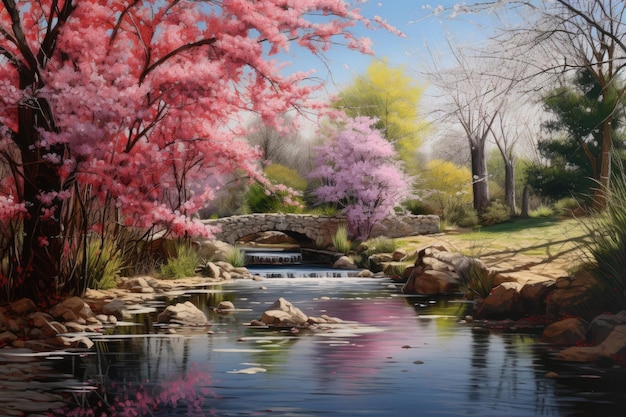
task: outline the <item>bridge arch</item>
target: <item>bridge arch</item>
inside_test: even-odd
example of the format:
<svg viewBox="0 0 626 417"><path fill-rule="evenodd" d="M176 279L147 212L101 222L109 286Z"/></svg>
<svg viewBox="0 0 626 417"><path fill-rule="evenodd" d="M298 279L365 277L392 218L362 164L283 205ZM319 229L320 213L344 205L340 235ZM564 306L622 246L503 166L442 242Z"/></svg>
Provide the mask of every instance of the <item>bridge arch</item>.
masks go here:
<svg viewBox="0 0 626 417"><path fill-rule="evenodd" d="M234 245L242 238L256 233L268 231L279 231L295 238L301 242L298 238L304 236L315 244L318 249L326 249L332 246L332 240L340 226L348 224L345 216L326 216L306 214L292 214L260 213L255 214L226 217L217 219L203 220L206 225L220 226L221 232L216 233L215 238ZM371 237L384 236L392 238L438 233L440 226L440 218L435 215L408 215L395 215L383 220L382 224L374 227Z"/></svg>
<svg viewBox="0 0 626 417"><path fill-rule="evenodd" d="M233 216L216 219L204 220L204 224L218 226L222 230L215 235L216 239L234 244L242 238L256 233L270 231L279 231L302 242L301 236L305 237L319 248L329 248L332 244L332 240L340 226L348 224L346 218L342 216L327 216L300 214L259 213L259 214Z"/></svg>

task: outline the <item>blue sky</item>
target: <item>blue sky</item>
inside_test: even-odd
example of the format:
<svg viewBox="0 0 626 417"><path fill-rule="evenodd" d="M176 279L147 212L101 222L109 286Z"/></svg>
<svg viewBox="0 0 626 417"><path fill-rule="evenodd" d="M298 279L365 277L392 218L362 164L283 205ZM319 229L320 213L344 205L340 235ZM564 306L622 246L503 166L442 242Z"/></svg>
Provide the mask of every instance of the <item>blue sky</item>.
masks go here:
<svg viewBox="0 0 626 417"><path fill-rule="evenodd" d="M328 68L318 59L303 51L294 50L285 58L291 61L291 70L303 70L315 68L317 77L327 81L329 91L334 92L349 82L356 74L363 74L373 59L386 58L391 66L404 65L410 75L419 79L419 73L424 69L423 62L429 57L425 42L432 49L445 48L446 32L450 33L460 42L477 42L485 36L472 24L472 19L479 19L475 16L467 15L454 19L446 19L428 16L436 6L451 7L460 2L457 0L346 0L361 9L361 14L370 18L378 15L404 33L406 37L402 38L385 30L369 30L360 25L352 29L354 33L372 38L375 57L364 55L340 46L333 47L326 55Z"/></svg>

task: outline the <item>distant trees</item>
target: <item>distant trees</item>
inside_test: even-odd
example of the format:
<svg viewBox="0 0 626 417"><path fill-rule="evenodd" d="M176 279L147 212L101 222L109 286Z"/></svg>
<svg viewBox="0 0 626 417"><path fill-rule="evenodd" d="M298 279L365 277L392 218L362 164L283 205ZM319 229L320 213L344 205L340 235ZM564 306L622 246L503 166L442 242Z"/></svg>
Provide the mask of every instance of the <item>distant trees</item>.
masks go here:
<svg viewBox="0 0 626 417"><path fill-rule="evenodd" d="M365 241L369 236L373 226L382 221L408 192L408 181L395 159L396 155L392 145L384 139L380 131L374 128L378 120L367 117L357 117L353 119L348 119L332 132L324 144L317 148L316 167L310 174L310 178L319 181L319 186L313 191L320 202L335 204L347 216L350 237Z"/></svg>
<svg viewBox="0 0 626 417"><path fill-rule="evenodd" d="M408 172L415 172L418 166L418 149L428 129L428 125L425 120L420 118L419 109L419 104L424 92L425 87L417 83L414 78L407 75L404 67L391 67L386 61L374 60L363 75L359 75L339 93L338 98L332 105L341 110L350 117L366 116L377 120L374 128L380 131L385 139L392 143L398 156L403 162Z"/></svg>

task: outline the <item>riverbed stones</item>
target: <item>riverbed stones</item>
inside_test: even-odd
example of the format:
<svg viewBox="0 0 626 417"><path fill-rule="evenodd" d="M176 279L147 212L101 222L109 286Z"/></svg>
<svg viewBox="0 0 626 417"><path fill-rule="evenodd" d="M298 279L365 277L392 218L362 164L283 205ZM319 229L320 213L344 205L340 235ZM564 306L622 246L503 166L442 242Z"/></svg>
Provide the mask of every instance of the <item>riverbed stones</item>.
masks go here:
<svg viewBox="0 0 626 417"><path fill-rule="evenodd" d="M410 270L407 280L401 291L406 294L427 294L431 295L444 294L451 294L458 293L461 285L462 277L468 274L470 263L470 259L459 253L450 252L445 246L429 246L417 250L413 255L416 259L413 266Z"/></svg>
<svg viewBox="0 0 626 417"><path fill-rule="evenodd" d="M192 303L188 301L168 306L165 310L158 315L157 320L160 323L164 323L175 324L185 326L205 326L209 324L209 322L205 314Z"/></svg>
<svg viewBox="0 0 626 417"><path fill-rule="evenodd" d="M290 302L281 297L273 303L263 314L260 321L267 325L278 327L297 327L306 326L308 321L308 316Z"/></svg>
<svg viewBox="0 0 626 417"><path fill-rule="evenodd" d="M348 257L346 256L342 256L334 262L333 267L337 269L352 270L358 269L354 262Z"/></svg>
<svg viewBox="0 0 626 417"><path fill-rule="evenodd" d="M594 318L590 324L587 333L587 339L593 344L598 344L604 341L612 332L617 325L626 325L626 309L616 314L602 314Z"/></svg>
<svg viewBox="0 0 626 417"><path fill-rule="evenodd" d="M569 346L577 345L586 342L587 322L581 318L573 317L552 323L544 329L542 336L542 341L558 345Z"/></svg>
<svg viewBox="0 0 626 417"><path fill-rule="evenodd" d="M66 321L75 321L81 318L86 320L89 318L94 317L94 314L88 304L87 304L79 297L71 297L52 307L49 314L56 319L62 318Z"/></svg>
<svg viewBox="0 0 626 417"><path fill-rule="evenodd" d="M9 304L10 310L19 315L24 315L32 313L37 311L37 307L31 299L27 298L21 298Z"/></svg>
<svg viewBox="0 0 626 417"><path fill-rule="evenodd" d="M618 359L623 361L626 357L626 325L617 325L607 338L601 343L595 346L573 346L565 349L557 353L555 357L557 360L579 362L592 362L602 360L613 360Z"/></svg>
<svg viewBox="0 0 626 417"><path fill-rule="evenodd" d="M558 318L569 315L575 315L579 314L581 308L590 297L590 289L597 285L597 279L589 272L584 270L571 277L563 277L556 280L554 289L546 301L546 313L549 318Z"/></svg>
<svg viewBox="0 0 626 417"><path fill-rule="evenodd" d="M499 319L503 319L508 318L517 319L521 317L523 312L520 291L523 285L516 282L506 282L495 287L487 297L483 301L476 314L478 318Z"/></svg>

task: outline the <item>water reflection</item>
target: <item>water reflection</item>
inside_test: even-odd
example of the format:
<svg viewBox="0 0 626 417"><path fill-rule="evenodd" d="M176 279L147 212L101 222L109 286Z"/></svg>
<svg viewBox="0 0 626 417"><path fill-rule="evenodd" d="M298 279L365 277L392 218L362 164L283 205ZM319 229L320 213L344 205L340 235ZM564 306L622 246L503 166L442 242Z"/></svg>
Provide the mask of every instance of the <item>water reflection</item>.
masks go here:
<svg viewBox="0 0 626 417"><path fill-rule="evenodd" d="M112 405L120 398L150 406L151 415L187 415L194 406L192 415L248 416L440 416L553 416L594 415L591 410L602 410L602 416L612 416L624 406L624 379L617 378L586 381L590 386L581 385L570 368L555 369L548 348L537 342L536 335L488 332L458 323L468 307L451 299L435 300L404 297L385 280L303 280L266 280L266 290L260 290L258 282L246 281L224 286L222 294L193 294L189 297L209 314L214 324L210 333L189 333L169 335L162 332L133 337L128 333L102 337L98 342L98 353L81 359L82 378L104 387L81 404L97 404L103 400ZM314 331L288 332L252 328L241 325L257 318L278 296L284 296L310 316L325 314L342 318L346 323ZM218 316L212 310L221 297L228 298L239 310L228 316ZM549 379L545 375L551 369L565 376L561 379ZM175 395L177 385L186 398Z"/></svg>

